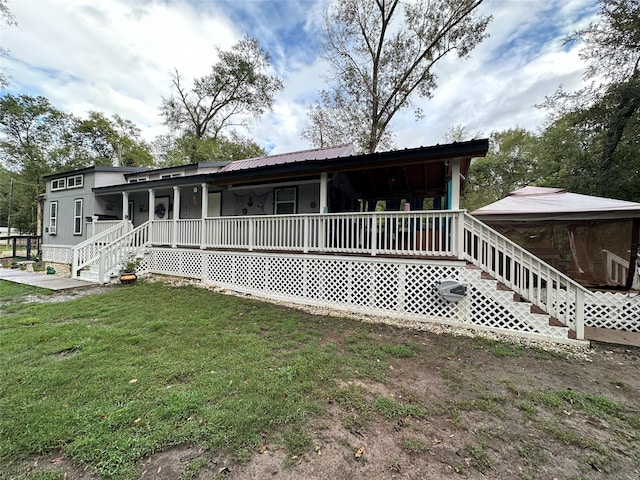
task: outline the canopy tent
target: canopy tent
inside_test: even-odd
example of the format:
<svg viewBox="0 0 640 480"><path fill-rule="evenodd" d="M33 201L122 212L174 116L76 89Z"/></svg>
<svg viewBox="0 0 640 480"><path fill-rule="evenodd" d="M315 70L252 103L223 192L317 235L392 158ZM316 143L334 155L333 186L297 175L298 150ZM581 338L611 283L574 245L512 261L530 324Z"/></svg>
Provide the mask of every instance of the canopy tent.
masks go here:
<svg viewBox="0 0 640 480"><path fill-rule="evenodd" d="M472 212L472 214L561 271L588 287L625 289L639 288L636 264L640 223L640 203L570 193L563 188L528 187L510 193L507 197Z"/></svg>

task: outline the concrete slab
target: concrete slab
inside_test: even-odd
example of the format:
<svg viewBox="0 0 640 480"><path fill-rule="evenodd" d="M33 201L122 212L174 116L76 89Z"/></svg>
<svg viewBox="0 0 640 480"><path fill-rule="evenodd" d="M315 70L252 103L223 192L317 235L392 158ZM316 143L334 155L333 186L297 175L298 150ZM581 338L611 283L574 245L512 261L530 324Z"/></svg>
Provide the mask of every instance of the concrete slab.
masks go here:
<svg viewBox="0 0 640 480"><path fill-rule="evenodd" d="M4 280L38 287L56 291L94 286L98 284L82 279L71 278L54 275L48 275L44 272L40 273L23 271L18 269L6 268L0 268L0 280Z"/></svg>

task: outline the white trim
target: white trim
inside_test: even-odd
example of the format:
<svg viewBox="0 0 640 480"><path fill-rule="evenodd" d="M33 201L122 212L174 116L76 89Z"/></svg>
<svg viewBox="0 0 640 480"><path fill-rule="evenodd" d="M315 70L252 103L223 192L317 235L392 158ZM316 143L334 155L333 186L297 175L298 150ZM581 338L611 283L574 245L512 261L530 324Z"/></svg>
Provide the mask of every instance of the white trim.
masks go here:
<svg viewBox="0 0 640 480"><path fill-rule="evenodd" d="M72 176L66 178L67 182L66 181L67 187L65 188L69 189L82 188L84 185L83 176L81 173L80 175L76 175Z"/></svg>
<svg viewBox="0 0 640 480"><path fill-rule="evenodd" d="M57 179L51 180L51 191L57 191L64 190L66 187L66 179L64 178L61 178Z"/></svg>
<svg viewBox="0 0 640 480"><path fill-rule="evenodd" d="M74 199L74 205L73 218L74 224L73 231L73 235L77 236L83 234L83 199L82 198L78 199ZM80 206L80 210L79 215L77 209L79 204Z"/></svg>

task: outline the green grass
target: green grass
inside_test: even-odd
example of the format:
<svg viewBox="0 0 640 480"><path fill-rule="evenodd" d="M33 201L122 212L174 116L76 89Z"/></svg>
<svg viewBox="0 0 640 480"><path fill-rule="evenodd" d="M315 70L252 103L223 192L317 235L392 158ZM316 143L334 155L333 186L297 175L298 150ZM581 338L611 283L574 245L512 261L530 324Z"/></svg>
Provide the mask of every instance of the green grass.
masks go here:
<svg viewBox="0 0 640 480"><path fill-rule="evenodd" d="M294 455L314 447L305 427L307 419L321 410L322 389L330 386L340 368L333 345L321 346L311 318L295 311L194 288L170 288L155 284L140 284L133 288L115 288L110 292L59 303L14 305L11 313L0 316L0 384L4 385L0 402L0 465L31 455L61 451L76 462L88 465L106 478L135 478L137 461L165 448L186 442L200 442L212 450L226 450L242 461L257 449L264 431ZM32 292L2 281L0 295L11 297Z"/></svg>
<svg viewBox="0 0 640 480"><path fill-rule="evenodd" d="M319 400L338 374L382 379L387 366L385 359L414 357L419 349L418 345L377 343L364 332L348 339L347 362L339 362L334 344L319 346L319 334L312 324L314 317L278 307L191 288L174 289L157 284L138 284L135 289L114 287L112 291L67 302L25 305L13 302L0 320L3 348L0 354L0 380L5 387L0 403L0 461L6 464L34 454L47 454L60 451L79 464L87 464L99 474L111 478L134 478L138 460L164 448L186 442L200 442L212 450L227 450L238 460L247 460L257 449L265 432L294 456L313 449L313 440L305 429L307 418L323 410ZM422 419L426 414L421 406L401 404L391 399L366 399L359 388L335 389L337 402L344 408L352 408L363 423L376 411L389 418L411 416ZM49 291L0 281L0 299L7 301Z"/></svg>
<svg viewBox="0 0 640 480"><path fill-rule="evenodd" d="M0 302L13 301L28 295L47 295L51 293L51 290L5 281L0 279Z"/></svg>

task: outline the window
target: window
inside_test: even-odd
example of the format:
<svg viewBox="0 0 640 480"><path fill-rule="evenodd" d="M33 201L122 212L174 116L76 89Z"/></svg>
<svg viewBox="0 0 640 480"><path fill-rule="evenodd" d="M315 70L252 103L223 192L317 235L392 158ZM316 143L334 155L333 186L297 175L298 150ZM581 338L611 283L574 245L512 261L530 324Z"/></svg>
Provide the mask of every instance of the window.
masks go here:
<svg viewBox="0 0 640 480"><path fill-rule="evenodd" d="M67 188L70 189L75 188L79 188L83 187L83 175L75 175L77 176L67 177Z"/></svg>
<svg viewBox="0 0 640 480"><path fill-rule="evenodd" d="M296 190L295 186L290 188L281 188L275 190L275 214L292 214L296 213Z"/></svg>
<svg viewBox="0 0 640 480"><path fill-rule="evenodd" d="M166 179L171 178L184 176L182 172L176 172L178 173L163 174L159 177L162 179Z"/></svg>
<svg viewBox="0 0 640 480"><path fill-rule="evenodd" d="M141 182L148 181L148 176L144 176L146 177L129 178L129 183L137 183Z"/></svg>
<svg viewBox="0 0 640 480"><path fill-rule="evenodd" d="M62 178L60 179L56 179L51 181L51 189L52 191L61 190L65 189L65 180L66 179Z"/></svg>
<svg viewBox="0 0 640 480"><path fill-rule="evenodd" d="M49 225L48 232L52 235L56 235L57 219L58 207L58 203L59 202L55 201L50 203L49 218Z"/></svg>
<svg viewBox="0 0 640 480"><path fill-rule="evenodd" d="M82 222L83 200L81 199L76 199L74 203L74 235L82 235Z"/></svg>

